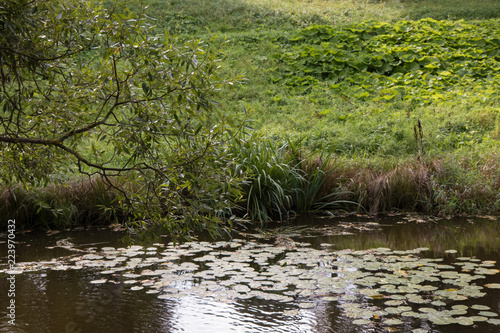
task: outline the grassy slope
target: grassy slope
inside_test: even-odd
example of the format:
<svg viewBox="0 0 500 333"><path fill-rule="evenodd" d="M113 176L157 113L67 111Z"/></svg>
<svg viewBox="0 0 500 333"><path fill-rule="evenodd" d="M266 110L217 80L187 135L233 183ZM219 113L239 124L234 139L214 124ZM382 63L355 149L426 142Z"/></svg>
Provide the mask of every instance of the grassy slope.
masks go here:
<svg viewBox="0 0 500 333"><path fill-rule="evenodd" d="M382 102L362 101L339 96L318 85L306 94L294 92L271 80L271 71L282 65L273 56L292 48L287 39L299 29L315 24L326 24L338 27L369 20L389 22L427 18L473 21L500 17L500 1L442 1L438 3L426 0L384 1L273 0L269 1L241 0L226 1L190 0L157 0L151 6L159 28L167 29L183 38L216 36L231 41L224 46L225 54L222 64L223 69L229 73L244 74L248 81L225 96L221 106L232 112L241 112L242 106L249 110L255 128L271 136L286 134L303 138L303 143L311 150L335 154L341 172L335 174L339 177L350 176L353 182L344 188L356 191L356 197L350 197L376 210L396 207L408 207L389 201L385 204L373 203L373 196L382 196L394 186L400 186L399 192L416 190L398 185L395 175L408 178L408 174L415 176L421 159L417 159L422 146L414 141L414 126L420 119L424 130L422 143L425 154L427 182L435 182L426 186L432 188L434 201L440 201L440 211L453 213L481 211L496 211L500 210L498 158L500 127L500 105L486 101L482 103L464 101L422 106L401 102L388 106ZM417 195L408 200L414 202Z"/></svg>
<svg viewBox="0 0 500 333"><path fill-rule="evenodd" d="M299 29L312 24L328 24L338 26L374 19L388 22L406 19L418 19L422 17L480 19L500 16L500 4L496 1L445 1L435 6L429 1L324 1L320 0L300 1L249 1L157 0L151 8L158 18L158 28L167 29L183 37L216 35L226 38L230 41L224 48L226 55L222 64L226 71L245 75L248 80L246 84L238 87L223 100L223 107L237 113L243 106L250 111L255 127L270 134L288 133L305 137L305 143L312 149L316 149L354 158L361 157L406 158L418 152L413 135L413 127L420 118L424 132L424 148L430 156L440 155L462 149L465 143L472 142L477 150L477 143L487 137L498 140L500 128L498 110L499 105L483 105L464 103L458 106L454 103L417 107L403 103L389 107L382 102L365 102L336 95L326 89L316 87L306 95L294 92L270 81L270 71L281 66L273 56L291 48L286 38ZM492 143L487 140L482 144L490 151Z"/></svg>

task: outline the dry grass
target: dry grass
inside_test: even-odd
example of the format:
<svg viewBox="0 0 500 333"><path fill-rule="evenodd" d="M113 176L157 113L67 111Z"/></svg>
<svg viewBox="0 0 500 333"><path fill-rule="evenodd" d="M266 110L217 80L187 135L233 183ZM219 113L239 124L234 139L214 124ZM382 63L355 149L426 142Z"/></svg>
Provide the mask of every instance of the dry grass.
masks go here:
<svg viewBox="0 0 500 333"><path fill-rule="evenodd" d="M473 162L466 160L457 161L452 158L427 161L417 161L382 167L362 165L354 163L345 163L330 174L326 182L330 188L337 187L345 192L343 199L356 202L372 214L396 210L421 212L442 215L478 214L485 213L500 214L500 158L495 154Z"/></svg>

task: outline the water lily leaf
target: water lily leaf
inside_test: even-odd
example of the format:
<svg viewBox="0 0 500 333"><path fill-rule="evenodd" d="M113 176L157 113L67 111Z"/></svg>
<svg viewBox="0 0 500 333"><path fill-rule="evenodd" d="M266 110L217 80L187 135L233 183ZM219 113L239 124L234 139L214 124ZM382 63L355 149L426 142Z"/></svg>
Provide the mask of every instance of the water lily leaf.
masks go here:
<svg viewBox="0 0 500 333"><path fill-rule="evenodd" d="M494 275L500 272L500 270L496 269L491 269L480 267L475 269L475 273L478 274L490 275Z"/></svg>
<svg viewBox="0 0 500 333"><path fill-rule="evenodd" d="M398 319L388 319L382 322L384 323L382 324L387 325L392 325L390 326L396 325L400 325L404 323L404 322Z"/></svg>
<svg viewBox="0 0 500 333"><path fill-rule="evenodd" d="M500 289L500 283L489 283L491 284L486 284L485 287L487 287L491 289Z"/></svg>
<svg viewBox="0 0 500 333"><path fill-rule="evenodd" d="M81 257L83 258L81 259L86 260L98 260L103 259L103 256L98 255L94 254L87 254Z"/></svg>
<svg viewBox="0 0 500 333"><path fill-rule="evenodd" d="M425 317L425 314L419 313L412 311L406 311L399 314L403 317L410 317L419 318L423 318L424 315Z"/></svg>
<svg viewBox="0 0 500 333"><path fill-rule="evenodd" d="M490 311L482 311L478 313L479 316L490 317L494 317L498 316L498 314Z"/></svg>
<svg viewBox="0 0 500 333"><path fill-rule="evenodd" d="M438 312L430 314L428 316L429 321L436 325L448 325L456 323L456 320L452 317L441 312Z"/></svg>
<svg viewBox="0 0 500 333"><path fill-rule="evenodd" d="M457 317L456 320L457 323L464 326L470 326L474 324L474 322L471 318L465 317Z"/></svg>
<svg viewBox="0 0 500 333"><path fill-rule="evenodd" d="M327 297L322 297L322 301L323 300L327 302L333 302L338 301L339 298L337 297L329 296L325 296Z"/></svg>
<svg viewBox="0 0 500 333"><path fill-rule="evenodd" d="M353 321L353 324L358 325L368 325L372 323L372 321L367 319L357 319Z"/></svg>
<svg viewBox="0 0 500 333"><path fill-rule="evenodd" d="M126 278L133 278L131 279L135 278L140 277L142 276L139 274L128 273L121 275Z"/></svg>
<svg viewBox="0 0 500 333"><path fill-rule="evenodd" d="M468 306L464 305L454 305L453 304L452 309L457 310L467 310L468 308Z"/></svg>
<svg viewBox="0 0 500 333"><path fill-rule="evenodd" d="M474 305L472 305L471 308L477 310L484 311L492 309L488 306L476 304Z"/></svg>
<svg viewBox="0 0 500 333"><path fill-rule="evenodd" d="M431 250L427 247L421 247L414 250L421 252L423 252Z"/></svg>
<svg viewBox="0 0 500 333"><path fill-rule="evenodd" d="M107 282L109 280L105 279L100 279L96 280L90 281L91 284L102 284Z"/></svg>
<svg viewBox="0 0 500 333"><path fill-rule="evenodd" d="M285 316L297 316L301 313L300 312L299 310L287 310L283 311L283 313Z"/></svg>
<svg viewBox="0 0 500 333"><path fill-rule="evenodd" d="M142 286L134 286L130 288L132 289L130 290L136 291L144 289L144 287Z"/></svg>
<svg viewBox="0 0 500 333"><path fill-rule="evenodd" d="M309 303L303 302L298 304L299 308L304 309L309 309L314 307L314 304L313 303Z"/></svg>
<svg viewBox="0 0 500 333"><path fill-rule="evenodd" d="M140 282L137 280L127 280L122 283L126 284L134 284Z"/></svg>
<svg viewBox="0 0 500 333"><path fill-rule="evenodd" d="M116 272L115 270L108 270L104 271L101 271L100 274L112 274Z"/></svg>

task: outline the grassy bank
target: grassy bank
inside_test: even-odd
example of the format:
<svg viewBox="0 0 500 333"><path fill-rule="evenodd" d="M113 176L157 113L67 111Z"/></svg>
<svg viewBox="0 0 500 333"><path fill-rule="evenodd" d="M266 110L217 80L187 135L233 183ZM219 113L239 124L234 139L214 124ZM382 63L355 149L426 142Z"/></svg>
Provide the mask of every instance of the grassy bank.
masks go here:
<svg viewBox="0 0 500 333"><path fill-rule="evenodd" d="M149 6L150 15L155 18L156 32L168 31L181 39L200 38L222 47L221 72L227 75L241 74L247 79L224 94L219 102L221 110L233 115L245 112L253 131L252 136L228 143L227 149L234 157L234 168L243 176L242 197L237 200L234 212L260 223L273 219L285 219L293 214L338 209L376 213L394 210L413 211L444 215L500 213L500 92L498 37L500 26L500 3L496 1L459 1L397 0L377 1L278 0L266 1L236 0L154 0ZM100 180L68 181L66 174L57 177L70 184L31 189L19 187L2 190L0 216L16 217L26 228L41 226L64 227L115 222L122 217L116 194Z"/></svg>
<svg viewBox="0 0 500 333"><path fill-rule="evenodd" d="M500 213L500 159L498 154L471 154L467 160L462 154L459 161L455 155L431 159L397 160L373 163L368 159L356 159L321 155L307 156L295 142L261 139L258 143L251 141L232 147L239 150L238 161L234 167L245 173L246 177L242 186L244 195L232 208L237 217L244 217L263 227L270 220L285 220L298 214L323 213L329 211L354 212L374 214L389 212L421 212L426 214L444 216L495 214ZM20 228L70 228L82 226L103 225L122 222L127 214L118 201L119 194L101 179L89 179L67 185L56 185L38 189L28 190L20 187L4 190L0 198L0 215L15 218Z"/></svg>

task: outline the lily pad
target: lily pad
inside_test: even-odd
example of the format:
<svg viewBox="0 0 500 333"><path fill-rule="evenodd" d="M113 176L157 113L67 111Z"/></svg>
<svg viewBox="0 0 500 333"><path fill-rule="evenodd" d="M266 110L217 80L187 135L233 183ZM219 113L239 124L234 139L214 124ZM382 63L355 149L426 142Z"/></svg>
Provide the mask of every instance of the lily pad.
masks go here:
<svg viewBox="0 0 500 333"><path fill-rule="evenodd" d="M464 326L470 326L474 324L474 320L468 317L457 317L456 320L457 323Z"/></svg>
<svg viewBox="0 0 500 333"><path fill-rule="evenodd" d="M134 286L130 288L131 290L136 291L144 289L144 287L142 286Z"/></svg>
<svg viewBox="0 0 500 333"><path fill-rule="evenodd" d="M492 309L488 306L476 304L474 305L472 305L471 308L476 310L485 311Z"/></svg>
<svg viewBox="0 0 500 333"><path fill-rule="evenodd" d="M352 323L356 325L364 325L362 326L368 325L372 323L372 321L367 319L357 319L352 322Z"/></svg>
<svg viewBox="0 0 500 333"><path fill-rule="evenodd" d="M313 303L309 303L301 302L303 303L299 303L298 306L302 309L309 309L314 307L314 304Z"/></svg>
<svg viewBox="0 0 500 333"><path fill-rule="evenodd" d="M117 271L113 270L108 270L104 271L101 271L100 274L113 274Z"/></svg>
<svg viewBox="0 0 500 333"><path fill-rule="evenodd" d="M491 284L486 284L485 287L487 287L491 289L500 289L500 283L489 283Z"/></svg>
<svg viewBox="0 0 500 333"><path fill-rule="evenodd" d="M489 311L482 311L478 313L479 316L490 317L497 317L498 315L499 314Z"/></svg>
<svg viewBox="0 0 500 333"><path fill-rule="evenodd" d="M384 323L382 324L387 325L393 326L396 325L400 325L404 323L404 322L398 319L388 319L382 322Z"/></svg>

